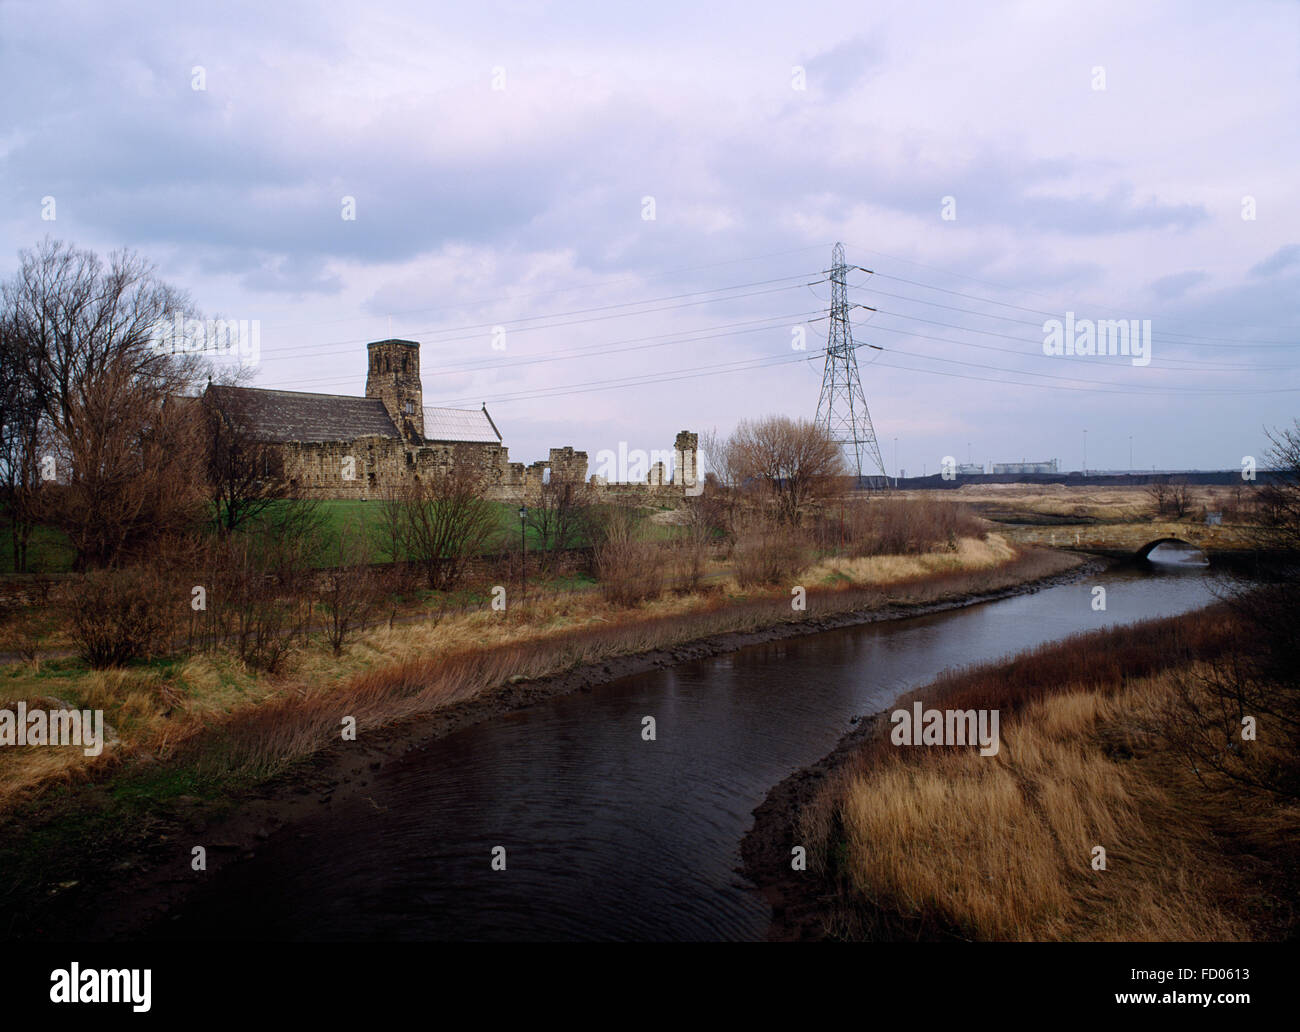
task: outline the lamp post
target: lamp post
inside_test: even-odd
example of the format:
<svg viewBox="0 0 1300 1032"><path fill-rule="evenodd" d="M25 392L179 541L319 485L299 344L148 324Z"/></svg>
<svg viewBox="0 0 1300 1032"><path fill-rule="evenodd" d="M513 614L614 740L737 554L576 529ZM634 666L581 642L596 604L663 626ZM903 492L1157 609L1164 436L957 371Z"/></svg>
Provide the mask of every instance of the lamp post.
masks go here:
<svg viewBox="0 0 1300 1032"><path fill-rule="evenodd" d="M1083 429L1083 474L1086 478L1087 468L1087 430Z"/></svg>
<svg viewBox="0 0 1300 1032"><path fill-rule="evenodd" d="M521 602L526 595L526 542L525 533L527 513L526 505L521 504L519 511L519 515L521 527Z"/></svg>

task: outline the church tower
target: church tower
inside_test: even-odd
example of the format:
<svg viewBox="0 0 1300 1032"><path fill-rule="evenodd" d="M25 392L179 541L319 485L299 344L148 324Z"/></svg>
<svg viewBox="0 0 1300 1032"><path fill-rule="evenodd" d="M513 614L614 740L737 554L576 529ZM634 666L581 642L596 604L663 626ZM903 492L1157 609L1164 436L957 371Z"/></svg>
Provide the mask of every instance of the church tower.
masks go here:
<svg viewBox="0 0 1300 1032"><path fill-rule="evenodd" d="M397 339L368 343L368 368L366 397L382 400L389 414L407 441L422 439L424 435L422 391L419 363L420 346L418 342Z"/></svg>

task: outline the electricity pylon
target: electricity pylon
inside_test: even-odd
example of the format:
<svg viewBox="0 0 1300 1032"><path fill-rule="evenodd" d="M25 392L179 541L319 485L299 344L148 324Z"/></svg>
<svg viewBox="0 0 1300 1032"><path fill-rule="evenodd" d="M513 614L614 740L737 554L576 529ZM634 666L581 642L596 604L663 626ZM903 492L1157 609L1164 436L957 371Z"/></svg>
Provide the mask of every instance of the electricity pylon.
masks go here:
<svg viewBox="0 0 1300 1032"><path fill-rule="evenodd" d="M849 317L850 305L847 298L846 275L848 267L845 262L843 244L836 243L830 273L832 289L830 320L823 381L816 420L844 450L849 467L861 483L864 461L888 479L861 384Z"/></svg>

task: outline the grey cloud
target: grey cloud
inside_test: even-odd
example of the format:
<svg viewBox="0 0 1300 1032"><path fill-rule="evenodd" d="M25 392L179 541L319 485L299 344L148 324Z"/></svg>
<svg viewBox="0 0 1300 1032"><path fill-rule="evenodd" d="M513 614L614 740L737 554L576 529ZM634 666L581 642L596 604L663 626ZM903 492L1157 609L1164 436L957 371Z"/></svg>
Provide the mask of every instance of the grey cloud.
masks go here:
<svg viewBox="0 0 1300 1032"><path fill-rule="evenodd" d="M1249 274L1256 277L1273 275L1285 269L1300 263L1300 244L1290 244L1282 247L1269 257L1251 267Z"/></svg>
<svg viewBox="0 0 1300 1032"><path fill-rule="evenodd" d="M883 66L884 53L878 42L859 37L846 40L831 48L805 60L804 65L808 75L808 86L815 88L820 88L831 94L843 93Z"/></svg>
<svg viewBox="0 0 1300 1032"><path fill-rule="evenodd" d="M1188 271L1161 277L1151 283L1149 288L1154 295L1163 300L1172 300L1180 297L1193 287L1205 281L1209 278L1208 274L1202 271Z"/></svg>

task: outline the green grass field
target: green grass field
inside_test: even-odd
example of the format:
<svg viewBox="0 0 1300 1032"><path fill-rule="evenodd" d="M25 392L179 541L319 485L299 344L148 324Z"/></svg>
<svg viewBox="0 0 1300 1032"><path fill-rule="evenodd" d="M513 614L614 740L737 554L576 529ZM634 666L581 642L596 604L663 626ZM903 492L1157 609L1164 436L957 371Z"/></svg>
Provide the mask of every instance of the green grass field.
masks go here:
<svg viewBox="0 0 1300 1032"><path fill-rule="evenodd" d="M39 526L34 528L28 544L28 570L33 573L61 573L71 569L74 557L74 551L65 534L53 528ZM7 519L0 515L0 574L12 573L14 569L12 539Z"/></svg>
<svg viewBox="0 0 1300 1032"><path fill-rule="evenodd" d="M361 526L372 545L370 562L384 562L388 558L379 546L383 536L383 514L381 501L372 501L329 499L318 502L324 521L324 528L332 540L347 526ZM33 532L29 545L28 571L32 573L64 573L71 569L74 558L74 552L66 536L59 530L47 527L36 527ZM517 503L490 502L495 511L498 532L489 546L490 551L518 546L520 525ZM13 573L13 554L7 522L0 512L0 574ZM671 535L673 529L654 523L649 530L657 538L665 538ZM538 549L541 543L533 529L528 528L527 545L530 550ZM591 544L584 534L576 543L580 546Z"/></svg>
<svg viewBox="0 0 1300 1032"><path fill-rule="evenodd" d="M382 503L378 501L369 501L330 499L319 502L321 512L325 518L324 528L332 539L345 527L360 526L374 544L371 562L383 562L388 558L379 546L384 533ZM496 512L496 531L488 545L489 550L494 551L517 547L520 539L520 522L516 503L489 502ZM531 550L539 548L541 543L533 528L528 528L526 533L527 547ZM577 543L584 546L590 542L584 539Z"/></svg>

